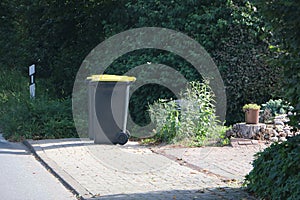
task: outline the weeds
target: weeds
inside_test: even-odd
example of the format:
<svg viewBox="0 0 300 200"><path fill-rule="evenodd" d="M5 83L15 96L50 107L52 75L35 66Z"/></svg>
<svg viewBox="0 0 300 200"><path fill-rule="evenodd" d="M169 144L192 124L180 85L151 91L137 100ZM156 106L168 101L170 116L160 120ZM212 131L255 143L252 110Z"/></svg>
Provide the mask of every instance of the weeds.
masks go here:
<svg viewBox="0 0 300 200"><path fill-rule="evenodd" d="M152 121L156 124L155 134L154 138L158 141L169 143L181 143L185 145L200 146L212 143L227 144L228 142L225 138L226 127L221 126L215 114L214 98L212 91L207 82L202 83L198 82L191 82L188 88L182 93L182 97L180 101L173 101L159 100L152 105L149 106L149 110Z"/></svg>
<svg viewBox="0 0 300 200"><path fill-rule="evenodd" d="M71 100L69 99L50 99L46 94L42 95L40 94L34 99L29 99L28 80L16 71L6 71L0 74L0 126L3 132L4 137L12 141L19 141L25 139L63 138L64 137L76 137L77 135L72 117Z"/></svg>

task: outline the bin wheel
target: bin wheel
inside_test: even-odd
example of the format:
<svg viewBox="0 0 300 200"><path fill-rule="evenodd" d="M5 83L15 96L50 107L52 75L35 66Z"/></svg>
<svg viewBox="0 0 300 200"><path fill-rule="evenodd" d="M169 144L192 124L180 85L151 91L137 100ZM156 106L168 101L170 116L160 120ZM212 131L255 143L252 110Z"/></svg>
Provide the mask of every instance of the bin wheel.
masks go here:
<svg viewBox="0 0 300 200"><path fill-rule="evenodd" d="M127 133L120 132L117 137L117 140L120 145L123 145L127 143L128 141L129 136L128 135Z"/></svg>

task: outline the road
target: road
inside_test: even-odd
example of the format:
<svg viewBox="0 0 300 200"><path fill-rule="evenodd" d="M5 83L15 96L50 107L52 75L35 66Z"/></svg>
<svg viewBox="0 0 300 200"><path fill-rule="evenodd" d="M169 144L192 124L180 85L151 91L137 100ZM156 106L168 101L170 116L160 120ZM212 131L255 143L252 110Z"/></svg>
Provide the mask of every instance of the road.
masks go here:
<svg viewBox="0 0 300 200"><path fill-rule="evenodd" d="M55 200L76 200L75 196L69 191L51 174L31 155L24 145L20 143L11 143L4 140L0 133L0 198L7 200Z"/></svg>

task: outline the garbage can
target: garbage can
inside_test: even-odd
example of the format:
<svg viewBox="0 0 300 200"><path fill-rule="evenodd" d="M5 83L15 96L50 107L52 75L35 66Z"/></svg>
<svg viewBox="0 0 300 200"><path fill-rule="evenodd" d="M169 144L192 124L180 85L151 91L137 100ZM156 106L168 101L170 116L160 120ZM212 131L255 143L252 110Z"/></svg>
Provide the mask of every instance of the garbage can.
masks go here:
<svg viewBox="0 0 300 200"><path fill-rule="evenodd" d="M123 145L127 142L129 137L129 133L126 128L128 111L129 99L129 92L130 84L134 82L137 79L134 77L125 76L109 75L94 75L87 78L88 82L88 101L89 117L88 128L89 138L94 140L94 144L119 144Z"/></svg>

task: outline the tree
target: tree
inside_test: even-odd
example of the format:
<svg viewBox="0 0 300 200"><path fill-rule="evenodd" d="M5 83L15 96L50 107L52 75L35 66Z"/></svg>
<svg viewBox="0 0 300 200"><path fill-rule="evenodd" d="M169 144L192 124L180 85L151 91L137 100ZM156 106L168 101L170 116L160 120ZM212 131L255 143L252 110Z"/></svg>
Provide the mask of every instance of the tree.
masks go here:
<svg viewBox="0 0 300 200"><path fill-rule="evenodd" d="M264 25L251 3L240 0L205 0L201 1L189 0L184 1L176 0L169 1L155 0L103 0L99 1L89 0L82 1L34 0L2 0L0 10L0 23L6 25L6 29L1 29L0 44L6 48L0 49L0 67L12 66L27 75L27 65L36 64L38 80L43 80L43 84L54 98L61 97L67 97L71 95L76 72L85 56L98 44L110 36L132 28L154 26L172 29L183 33L194 39L204 47L211 55L218 67L226 86L228 107L227 112L227 122L232 123L243 120L242 106L246 103L255 102L259 104L267 101L278 88L276 83L281 73L269 65L256 55L268 53L267 44L261 39L265 32L261 30ZM150 61L154 63L161 63L172 67L179 71L190 81L202 79L192 68L191 65L178 56L170 53L148 49L129 53L125 55L110 66L107 72L115 74L122 74L134 67ZM173 95L163 87L153 84L141 88L132 99L131 115L138 121L146 121L144 114L148 104L159 98L168 98ZM2 16L8 16L10 20L6 22Z"/></svg>
<svg viewBox="0 0 300 200"><path fill-rule="evenodd" d="M271 56L271 64L276 65L282 66L284 69L284 75L282 95L294 106L297 112L297 116L295 118L295 122L299 123L300 119L300 36L300 25L299 20L300 6L300 2L297 0L280 0L276 1L270 0L254 0L254 2L257 7L258 12L261 14L268 25L268 30L271 34L271 38L267 38L270 42L270 49L272 49L274 53Z"/></svg>
<svg viewBox="0 0 300 200"><path fill-rule="evenodd" d="M27 0L11 1L3 0L0 5L0 22L1 28L0 33L0 67L11 68L21 71L27 75L27 67L32 64L36 64L37 70L37 79L43 80L43 84L50 92L52 96L61 97L65 97L71 95L74 80L78 69L81 63L84 58L94 46L104 40L104 32L102 26L102 22L117 3L113 0L97 1L92 0L75 2L67 0L63 1L51 0Z"/></svg>
<svg viewBox="0 0 300 200"><path fill-rule="evenodd" d="M242 106L246 103L255 102L260 104L269 100L278 88L276 82L280 79L281 73L280 69L268 66L264 60L257 55L268 54L268 46L262 38L264 25L251 3L243 1L225 1L221 0L209 1L210 0L198 1L191 0L185 1L168 1L150 0L148 1L138 0L127 1L125 8L111 13L106 20L104 27L107 36L132 28L150 26L169 28L186 34L194 39L205 48L214 60L220 71L226 87L227 99L227 115L226 120L230 124L243 120ZM199 80L199 76L195 76L195 71L191 70L191 66L181 60L176 56L164 53L160 53L156 51L156 55L148 53L142 56L137 53L124 56L122 60L113 64L114 68L110 71L133 67L142 64L141 62L152 61L152 63L162 63L172 67L180 71L189 81ZM144 88L136 99L132 99L135 105L145 104L142 107L146 108L148 102L145 102L145 95L153 101L154 97L153 92L157 95L166 93L155 86L151 86ZM141 110L136 110L135 113L142 113ZM129 110L134 110L136 107ZM121 20L118 19L122 16Z"/></svg>

